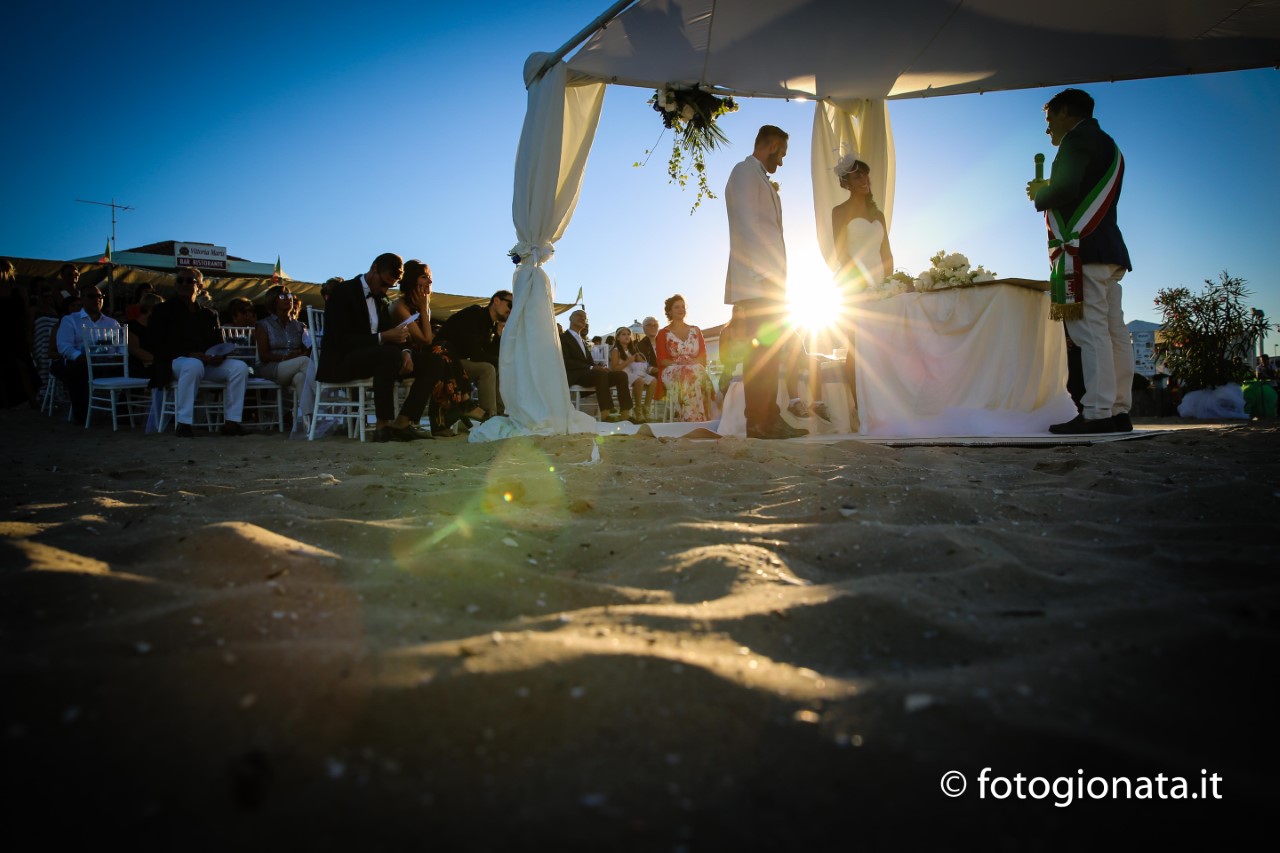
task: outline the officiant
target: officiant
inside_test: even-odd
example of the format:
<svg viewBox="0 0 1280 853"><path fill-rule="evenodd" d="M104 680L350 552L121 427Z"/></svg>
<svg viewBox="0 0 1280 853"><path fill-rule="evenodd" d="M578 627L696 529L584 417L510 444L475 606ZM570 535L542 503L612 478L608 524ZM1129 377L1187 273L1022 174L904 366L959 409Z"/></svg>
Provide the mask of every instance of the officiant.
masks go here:
<svg viewBox="0 0 1280 853"><path fill-rule="evenodd" d="M1057 150L1049 180L1030 181L1026 191L1038 211L1045 211L1050 238L1052 316L1063 320L1070 338L1080 349L1084 388L1081 413L1072 420L1049 427L1054 434L1086 434L1132 431L1130 412L1134 366L1132 343L1123 319L1121 278L1133 268L1116 217L1123 179L1124 159L1115 142L1093 117L1094 99L1082 90L1064 89L1044 105L1048 134Z"/></svg>

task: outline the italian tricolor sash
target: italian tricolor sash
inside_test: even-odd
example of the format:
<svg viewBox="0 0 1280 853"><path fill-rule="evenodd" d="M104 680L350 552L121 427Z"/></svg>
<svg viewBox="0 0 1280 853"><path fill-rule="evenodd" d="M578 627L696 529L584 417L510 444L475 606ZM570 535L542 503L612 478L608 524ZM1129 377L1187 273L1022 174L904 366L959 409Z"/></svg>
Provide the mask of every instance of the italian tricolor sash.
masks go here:
<svg viewBox="0 0 1280 853"><path fill-rule="evenodd" d="M1096 229L1116 199L1124 168L1123 158L1117 145L1112 163L1098 184L1089 192L1069 219L1065 220L1059 211L1051 209L1045 211L1048 234L1048 247L1051 269L1050 280L1051 306L1050 319L1078 320L1083 318L1084 302L1082 265L1079 261L1080 240Z"/></svg>

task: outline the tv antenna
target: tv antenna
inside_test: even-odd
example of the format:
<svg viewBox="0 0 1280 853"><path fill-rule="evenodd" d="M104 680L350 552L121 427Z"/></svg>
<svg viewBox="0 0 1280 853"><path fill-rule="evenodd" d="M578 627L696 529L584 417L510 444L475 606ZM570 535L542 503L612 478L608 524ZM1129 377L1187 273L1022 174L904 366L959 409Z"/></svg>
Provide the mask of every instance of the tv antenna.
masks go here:
<svg viewBox="0 0 1280 853"><path fill-rule="evenodd" d="M112 223L111 246L113 255L117 249L116 240L116 227L117 221L116 214L117 210L124 211L134 210L133 207L122 204L117 204L113 197L110 202L104 202L78 199L74 200L80 203L87 203L111 207Z"/></svg>

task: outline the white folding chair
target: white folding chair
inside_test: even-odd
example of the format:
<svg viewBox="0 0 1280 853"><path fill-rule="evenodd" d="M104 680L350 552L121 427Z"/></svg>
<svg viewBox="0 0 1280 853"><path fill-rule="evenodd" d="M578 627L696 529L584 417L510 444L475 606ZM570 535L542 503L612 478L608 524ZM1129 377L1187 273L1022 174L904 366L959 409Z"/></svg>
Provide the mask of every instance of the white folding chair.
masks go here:
<svg viewBox="0 0 1280 853"><path fill-rule="evenodd" d="M146 392L148 379L128 376L128 327L105 327L83 326L80 331L88 372L89 398L84 427L89 428L93 411L105 411L111 414L113 430L118 430L119 409L122 403L120 395L124 395L123 404L132 427L138 406L129 396L132 391ZM113 375L119 370L123 375Z"/></svg>
<svg viewBox="0 0 1280 853"><path fill-rule="evenodd" d="M348 436L358 435L360 442L365 441L369 405L372 395L372 381L368 379L336 383L316 380L314 382L314 401L308 429L308 440L314 440L317 424L324 410L324 417L342 422L346 425ZM308 305L308 319L312 340L312 358L314 365L318 367L324 332L324 311Z"/></svg>
<svg viewBox="0 0 1280 853"><path fill-rule="evenodd" d="M581 412L588 413L583 407L587 405L591 406L594 410L594 417L599 421L600 414L598 401L595 397L595 389L590 387L575 384L571 384L569 387L571 402L575 409ZM584 402L583 398L585 394L588 399Z"/></svg>
<svg viewBox="0 0 1280 853"><path fill-rule="evenodd" d="M274 381L263 377L251 375L246 383L244 411L257 413L257 426L274 427L283 432L283 398L285 389ZM232 343L236 349L228 356L245 362L253 370L258 365L258 351L253 326L222 326L223 341Z"/></svg>

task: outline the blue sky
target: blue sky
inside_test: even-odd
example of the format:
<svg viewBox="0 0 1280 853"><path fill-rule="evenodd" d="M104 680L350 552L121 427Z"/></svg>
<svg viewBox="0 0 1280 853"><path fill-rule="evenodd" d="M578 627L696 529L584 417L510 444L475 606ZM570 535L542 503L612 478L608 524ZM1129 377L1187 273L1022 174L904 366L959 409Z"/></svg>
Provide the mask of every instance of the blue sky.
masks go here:
<svg viewBox="0 0 1280 853"><path fill-rule="evenodd" d="M512 268L504 254L515 241L510 212L512 170L525 104L521 70L528 53L554 50L609 5L607 0L562 0L556 3L224 3L214 6L127 2L88 9L65 3L26 4L11 13L2 65L9 93L2 150L7 194L0 227L0 254L60 259L99 253L110 233L110 211L74 199L118 200L136 209L119 214L118 249L169 239L215 243L248 260L281 263L289 276L310 281L358 273L382 250L427 261L440 291L483 295L509 285ZM1159 320L1151 301L1160 287L1199 284L1224 269L1249 281L1255 305L1280 320L1280 286L1272 253L1280 191L1280 71L1264 70L1085 86L1097 100L1096 116L1126 152L1127 171L1119 218L1136 268L1125 280L1126 319ZM662 129L645 90L610 86L576 215L549 268L565 301L583 287L594 333L661 311L665 296L685 294L692 322L709 327L728 318L722 299L728 233L721 200L708 201L691 217L692 195L666 183L665 164L671 136L663 136L646 168L635 168ZM962 252L1004 276L1045 278L1044 226L1022 194L1036 151L1052 158L1040 107L1056 89L891 102L899 171L891 242L898 267L919 273L937 249ZM820 274L807 160L813 105L749 99L722 123L734 146L708 159L712 187L719 190L763 122L792 131L791 152L779 173L793 283Z"/></svg>

